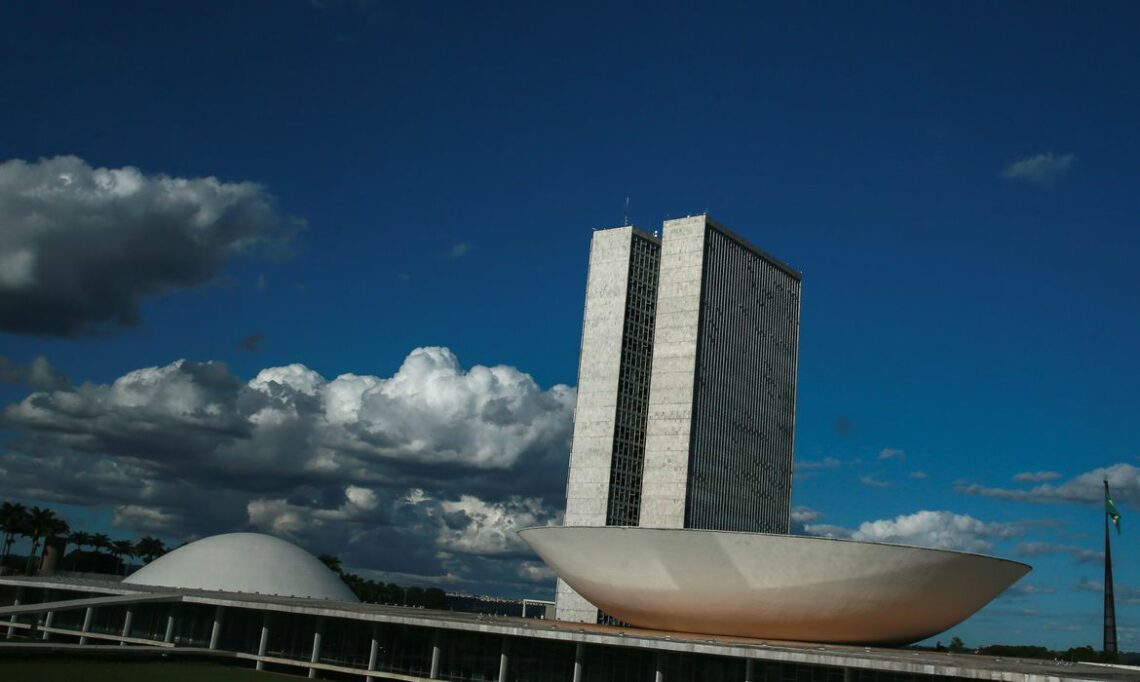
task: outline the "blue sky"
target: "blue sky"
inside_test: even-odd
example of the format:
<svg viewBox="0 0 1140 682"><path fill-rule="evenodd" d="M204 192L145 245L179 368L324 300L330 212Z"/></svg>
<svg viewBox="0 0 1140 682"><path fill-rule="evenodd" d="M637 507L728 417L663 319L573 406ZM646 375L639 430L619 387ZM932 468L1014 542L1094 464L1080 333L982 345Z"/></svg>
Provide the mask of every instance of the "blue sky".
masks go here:
<svg viewBox="0 0 1140 682"><path fill-rule="evenodd" d="M1126 526L1115 547L1122 647L1140 649L1140 576L1131 521L1140 502L1138 238L1139 9L1129 3L702 3L326 3L6 3L0 10L0 253L0 398L7 407L0 442L0 497L57 507L75 524L126 536L156 532L171 541L245 527L277 532L371 575L513 594L549 595L549 576L510 539L511 526L558 518L591 229L621 224L627 196L633 223L654 230L663 219L704 212L804 272L794 499L808 531L976 548L1034 564L1023 586L953 631L969 643L1099 644L1101 520L1096 487L1107 470ZM511 428L493 430L472 411L496 400L510 405Z"/></svg>

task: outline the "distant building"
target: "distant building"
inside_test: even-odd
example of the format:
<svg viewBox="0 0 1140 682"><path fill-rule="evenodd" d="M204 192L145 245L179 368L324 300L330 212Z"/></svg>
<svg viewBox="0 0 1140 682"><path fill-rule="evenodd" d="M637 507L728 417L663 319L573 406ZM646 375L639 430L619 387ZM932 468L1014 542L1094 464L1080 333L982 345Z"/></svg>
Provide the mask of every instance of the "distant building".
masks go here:
<svg viewBox="0 0 1140 682"><path fill-rule="evenodd" d="M630 226L593 232L579 366L579 387L567 491L565 525L682 528L784 533L789 530L801 274L702 215L664 222L661 240ZM585 622L605 621L605 616L560 580L557 588L558 619Z"/></svg>

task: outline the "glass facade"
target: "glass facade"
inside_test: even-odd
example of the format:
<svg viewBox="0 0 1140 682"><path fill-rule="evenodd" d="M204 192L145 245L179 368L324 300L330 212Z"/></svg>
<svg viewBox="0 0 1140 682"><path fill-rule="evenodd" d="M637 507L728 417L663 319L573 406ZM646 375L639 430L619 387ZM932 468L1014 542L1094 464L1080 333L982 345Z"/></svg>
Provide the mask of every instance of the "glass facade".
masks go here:
<svg viewBox="0 0 1140 682"><path fill-rule="evenodd" d="M710 222L705 234L699 326L685 517L686 528L752 532L787 533L789 526L801 279Z"/></svg>
<svg viewBox="0 0 1140 682"><path fill-rule="evenodd" d="M639 519L652 355L658 277L660 262L660 245L634 232L632 237L625 310L607 509L606 526L637 526Z"/></svg>

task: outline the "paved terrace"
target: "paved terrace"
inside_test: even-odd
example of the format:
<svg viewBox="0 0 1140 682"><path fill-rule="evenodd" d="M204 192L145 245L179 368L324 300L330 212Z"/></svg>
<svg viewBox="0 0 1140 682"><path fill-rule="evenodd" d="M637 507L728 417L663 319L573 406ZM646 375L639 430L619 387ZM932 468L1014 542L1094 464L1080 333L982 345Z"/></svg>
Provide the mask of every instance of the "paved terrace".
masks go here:
<svg viewBox="0 0 1140 682"><path fill-rule="evenodd" d="M4 621L20 614L46 614L67 609L94 608L104 604L173 602L214 607L218 614L210 647L184 649L247 659L262 662L307 667L311 674L317 670L356 673L369 677L418 681L434 679L316 662L321 634L317 633L312 662L278 658L264 655L265 630L260 654L217 652L217 634L223 609L240 609L266 613L288 613L322 618L501 636L504 640L552 640L580 645L590 645L735 658L749 662L772 662L808 666L825 666L845 670L844 679L856 679L863 672L1011 682L1037 682L1070 681L1107 682L1140 681L1140 667L1008 658L918 650L781 641L617 627L361 603L349 603L265 595L151 587L96 580L55 577L0 577L0 587L21 587L27 590L64 590L90 592L104 597L0 607L0 633L4 625L36 634L36 623ZM128 644L173 647L170 642L52 628L49 615L37 628L43 640L52 634L82 636ZM507 648L504 643L502 678L506 667ZM0 652L17 650L10 646L0 646ZM28 643L17 648L26 651Z"/></svg>

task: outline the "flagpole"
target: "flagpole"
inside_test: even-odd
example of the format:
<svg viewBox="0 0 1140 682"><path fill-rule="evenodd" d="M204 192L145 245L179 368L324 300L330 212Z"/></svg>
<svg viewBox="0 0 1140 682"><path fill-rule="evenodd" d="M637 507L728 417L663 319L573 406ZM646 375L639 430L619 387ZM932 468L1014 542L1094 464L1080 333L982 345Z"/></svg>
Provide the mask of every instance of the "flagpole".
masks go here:
<svg viewBox="0 0 1140 682"><path fill-rule="evenodd" d="M1105 513L1105 566L1104 589L1104 614L1103 637L1103 652L1107 654L1117 654L1117 639L1114 600L1109 525L1109 516L1107 504L1110 499L1108 483L1106 479L1104 483L1106 504Z"/></svg>

